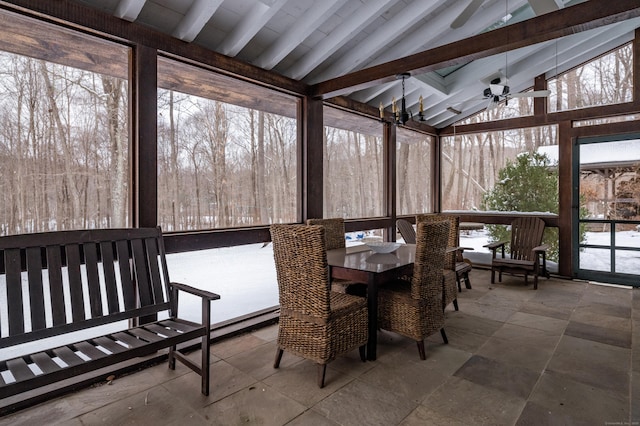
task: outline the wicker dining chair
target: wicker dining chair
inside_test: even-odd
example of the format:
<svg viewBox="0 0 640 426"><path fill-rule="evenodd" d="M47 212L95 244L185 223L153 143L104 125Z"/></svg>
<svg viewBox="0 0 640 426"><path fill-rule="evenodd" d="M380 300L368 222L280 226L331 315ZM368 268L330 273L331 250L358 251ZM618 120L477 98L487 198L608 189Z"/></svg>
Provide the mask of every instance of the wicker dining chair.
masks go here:
<svg viewBox="0 0 640 426"><path fill-rule="evenodd" d="M442 277L449 230L449 221L431 223L419 223L417 232L416 251L413 274L410 282L399 280L389 285L380 288L378 300L378 324L380 328L400 334L416 341L421 360L426 360L424 339L435 332L440 331L444 344L448 343L444 328L444 313L442 307Z"/></svg>
<svg viewBox="0 0 640 426"><path fill-rule="evenodd" d="M456 274L456 279L458 291L462 291L461 282L464 281L466 289L472 289L469 276L469 272L473 269L470 262L464 259L463 254L464 250L473 250L473 248L464 247L460 247L460 222L459 217L451 215L437 214L424 214L417 216L416 220L431 220L435 221L444 220L449 220L451 224L449 239L448 243L450 249L455 248L456 250L447 254L447 258L445 262L449 268L454 267Z"/></svg>
<svg viewBox="0 0 640 426"><path fill-rule="evenodd" d="M320 225L324 227L325 231L325 238L326 250L330 250L345 247L345 227L343 218L328 218L324 219L307 219L307 225ZM337 292L356 295L364 297L366 296L367 287L366 284L358 283L351 281L339 279L331 279L331 290Z"/></svg>
<svg viewBox="0 0 640 426"><path fill-rule="evenodd" d="M274 368L278 368L285 350L303 358L311 360L318 364L317 384L321 389L324 385L327 364L338 356L359 347L361 361L365 361L365 346L368 339L368 313L366 299L360 297L330 291L324 227L316 225L289 225L275 224L270 226L279 292L280 312L276 354Z"/></svg>
<svg viewBox="0 0 640 426"><path fill-rule="evenodd" d="M459 226L459 218L456 216L436 214L421 214L416 216L416 223L426 222L429 223L444 221L449 222L449 232L447 236L447 247L454 251L446 251L443 272L443 296L442 305L443 311L449 304L453 303L454 308L457 312L459 308L457 300L458 288L457 284L458 282L456 271L456 265L457 237Z"/></svg>

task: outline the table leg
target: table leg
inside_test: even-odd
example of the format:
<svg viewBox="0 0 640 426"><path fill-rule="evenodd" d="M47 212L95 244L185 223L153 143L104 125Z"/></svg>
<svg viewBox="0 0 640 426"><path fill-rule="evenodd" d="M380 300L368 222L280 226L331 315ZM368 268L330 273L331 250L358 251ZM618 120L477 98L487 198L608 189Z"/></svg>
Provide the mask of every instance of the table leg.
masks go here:
<svg viewBox="0 0 640 426"><path fill-rule="evenodd" d="M368 360L376 360L377 352L377 328L378 330L377 321L378 289L374 274L370 274L368 278L367 300L368 302L368 328L367 357Z"/></svg>

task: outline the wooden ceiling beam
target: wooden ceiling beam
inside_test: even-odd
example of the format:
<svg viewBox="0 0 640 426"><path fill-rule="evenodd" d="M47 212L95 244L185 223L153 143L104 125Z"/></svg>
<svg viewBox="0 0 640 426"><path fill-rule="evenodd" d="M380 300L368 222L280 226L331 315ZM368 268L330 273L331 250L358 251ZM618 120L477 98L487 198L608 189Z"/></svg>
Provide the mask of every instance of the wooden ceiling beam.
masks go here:
<svg viewBox="0 0 640 426"><path fill-rule="evenodd" d="M634 18L640 16L640 2L636 0L591 0L561 10L445 45L399 59L364 69L313 85L311 89L312 96L325 99L395 80L395 75L401 72L410 72L414 74L426 73L445 67L467 63L474 60L550 40Z"/></svg>

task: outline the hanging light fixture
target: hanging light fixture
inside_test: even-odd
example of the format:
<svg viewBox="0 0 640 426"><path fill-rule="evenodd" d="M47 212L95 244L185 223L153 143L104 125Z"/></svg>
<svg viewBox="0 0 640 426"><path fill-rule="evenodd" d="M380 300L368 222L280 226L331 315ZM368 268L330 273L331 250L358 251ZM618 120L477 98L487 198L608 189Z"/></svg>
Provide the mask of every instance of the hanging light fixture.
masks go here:
<svg viewBox="0 0 640 426"><path fill-rule="evenodd" d="M407 72L396 75L396 79L402 79L402 88L401 109L397 108L395 96L392 99L392 107L393 119L392 123L398 125L402 124L403 125L408 121L413 118L412 112L406 108L405 89L405 79L411 76L411 74ZM420 121L425 121L423 110L423 97L419 96L419 108L418 117ZM384 107L381 101L379 108L380 114L380 120L384 122Z"/></svg>

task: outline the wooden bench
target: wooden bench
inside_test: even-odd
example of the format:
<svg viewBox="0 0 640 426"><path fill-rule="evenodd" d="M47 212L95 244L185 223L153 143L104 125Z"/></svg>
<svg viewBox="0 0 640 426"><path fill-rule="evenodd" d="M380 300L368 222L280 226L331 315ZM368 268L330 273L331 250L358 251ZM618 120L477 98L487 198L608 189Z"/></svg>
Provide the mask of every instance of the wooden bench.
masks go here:
<svg viewBox="0 0 640 426"><path fill-rule="evenodd" d="M5 302L0 308L0 339L0 348L18 348L26 343L56 336L55 343L31 353L6 360L0 359L0 399L9 397L66 379L168 348L169 368L174 369L176 358L201 376L201 392L206 396L209 392L210 301L221 298L216 294L169 281L161 228L122 229L66 231L0 237L0 292L6 292ZM200 296L202 303L202 317L200 323L179 319L177 314L178 290ZM200 366L186 358L175 346L194 339L200 340L202 354ZM125 321L118 331L95 337L90 328ZM83 332L82 340L67 344L60 343L70 332Z"/></svg>

